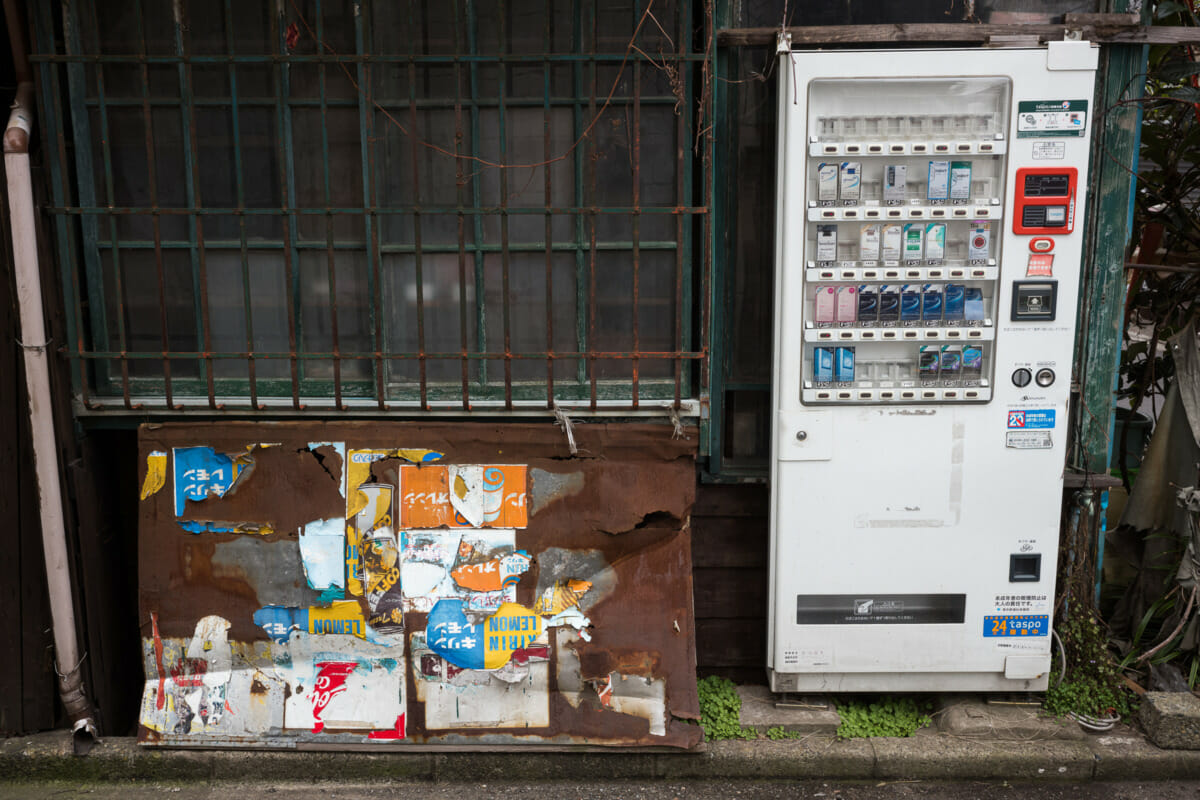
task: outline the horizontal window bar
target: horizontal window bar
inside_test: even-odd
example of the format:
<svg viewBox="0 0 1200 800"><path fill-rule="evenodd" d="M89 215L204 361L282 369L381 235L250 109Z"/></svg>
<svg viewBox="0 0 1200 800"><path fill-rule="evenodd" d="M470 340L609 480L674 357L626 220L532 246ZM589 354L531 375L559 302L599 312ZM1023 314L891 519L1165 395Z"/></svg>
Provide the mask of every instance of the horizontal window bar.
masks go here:
<svg viewBox="0 0 1200 800"><path fill-rule="evenodd" d="M372 105L378 109L406 112L414 106L419 110L440 110L453 111L457 108L495 108L501 104L499 98L482 97L474 99L464 99L458 103L441 99L396 99L372 97ZM251 107L276 107L281 103L292 108L359 108L358 97L346 100L326 99L323 105L320 98L290 98L283 100L265 97L244 97L239 95L236 100L240 109ZM572 108L582 102L578 97L512 97L503 98L505 108ZM122 97L106 96L102 106L109 108L142 108L146 103L152 107L179 108L180 98L168 96L149 98L145 104L140 97ZM640 103L644 105L677 105L680 99L674 95L638 97L615 95L609 101L609 106L624 106ZM232 102L231 97L198 97L191 104L197 107L229 108ZM102 104L93 96L83 102L87 108L99 108Z"/></svg>
<svg viewBox="0 0 1200 800"><path fill-rule="evenodd" d="M420 248L412 244L380 244L377 249L383 253L498 253L502 251L544 253L547 248L545 242L518 242L510 241L507 246L500 244L424 244ZM247 249L254 251L282 249L289 246L299 250L366 252L369 246L366 242L333 242L331 246L326 240L315 239L284 242L277 240L261 240L250 238L247 242ZM158 242L147 240L123 240L116 241L115 246L123 250L162 249L194 249L196 245L185 240L163 240ZM550 250L563 252L588 251L593 247L588 241L573 242L568 240L551 243ZM241 240L206 240L203 245L206 250L241 250ZM652 241L640 240L637 245L638 249L673 251L681 245L674 241ZM595 244L596 251L625 251L633 249L633 243L628 241L602 241ZM111 249L115 244L109 240L98 240L97 245L102 249Z"/></svg>
<svg viewBox="0 0 1200 800"><path fill-rule="evenodd" d="M30 54L29 61L37 63L77 63L171 65L192 64L301 64L305 63L352 64L364 63L431 64L561 63L628 63L655 65L665 62L670 63L704 62L707 58L703 52L681 54L674 52L656 53L656 60L618 52L613 53L490 54L432 55L334 54L257 54L235 55L212 54L198 55L168 54Z"/></svg>
<svg viewBox="0 0 1200 800"><path fill-rule="evenodd" d="M339 407L332 397L301 395L298 409L294 407L290 397L261 397L257 406L251 405L244 395L214 397L214 406L207 401L184 403L168 408L159 395L131 396L131 408L124 407L124 398L102 395L90 397L88 405L77 400L76 413L80 416L94 415L109 418L122 415L142 416L155 411L192 413L198 416L210 416L217 412L225 413L270 411L273 416L298 416L335 410L352 416L377 417L381 410L374 398L345 398ZM701 404L694 398L682 398L678 405L668 400L640 399L635 409L629 400L597 400L595 409L587 399L556 399L555 404L571 417L587 418L622 417L660 417L675 409L681 418L698 417ZM544 417L553 415L543 396L540 400L513 399L509 408L503 400L475 399L470 402L470 413L482 415ZM425 417L431 416L464 417L461 397L456 398L433 398L423 407L419 401L389 400L384 410L396 413L410 412Z"/></svg>
<svg viewBox="0 0 1200 800"><path fill-rule="evenodd" d="M577 360L632 359L655 360L694 360L706 357L706 353L691 351L582 351L526 352L431 352L422 354L410 352L314 351L264 351L246 352L160 351L82 351L73 349L68 351L70 357L92 360L161 360L165 358L173 360L321 360L463 360L551 360L556 359Z"/></svg>
<svg viewBox="0 0 1200 800"><path fill-rule="evenodd" d="M48 209L51 213L77 215L208 215L235 216L239 215L268 216L303 215L390 215L395 214L491 216L540 215L629 215L636 214L681 215L703 215L709 211L705 206L662 206L644 205L637 207L609 207L587 206L578 207L504 206L449 207L445 206L396 206L361 208L355 207L246 207L240 208L218 207L184 207L74 206L52 207Z"/></svg>

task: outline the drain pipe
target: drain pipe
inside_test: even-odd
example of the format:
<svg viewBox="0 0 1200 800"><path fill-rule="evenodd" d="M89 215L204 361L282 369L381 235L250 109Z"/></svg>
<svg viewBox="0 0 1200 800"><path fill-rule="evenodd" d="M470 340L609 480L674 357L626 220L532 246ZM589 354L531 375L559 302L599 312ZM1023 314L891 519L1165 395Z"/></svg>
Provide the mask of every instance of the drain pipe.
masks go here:
<svg viewBox="0 0 1200 800"><path fill-rule="evenodd" d="M4 134L3 149L10 211L15 278L19 310L36 477L38 487L42 535L54 639L60 698L73 724L75 754L85 755L97 739L91 704L83 684L70 572L50 389L48 347L39 270L31 174L28 150L34 115L33 87L21 33L23 27L16 0L4 0L5 18L10 35L19 87Z"/></svg>

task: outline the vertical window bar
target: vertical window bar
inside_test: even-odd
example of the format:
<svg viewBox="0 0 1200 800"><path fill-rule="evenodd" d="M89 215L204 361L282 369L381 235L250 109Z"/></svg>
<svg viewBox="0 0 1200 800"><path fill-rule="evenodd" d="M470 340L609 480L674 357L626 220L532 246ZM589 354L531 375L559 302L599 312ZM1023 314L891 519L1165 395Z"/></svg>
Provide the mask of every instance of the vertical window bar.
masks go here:
<svg viewBox="0 0 1200 800"><path fill-rule="evenodd" d="M575 219L575 259L576 313L575 318L576 352L585 352L589 341L586 309L588 305L585 219L583 208L585 204L585 166L592 154L590 137L578 146L571 155L574 172L574 206L580 210ZM584 132L586 123L583 118L584 75L585 65L581 59L573 59L573 140L578 141ZM586 53L583 36L583 21L585 0L575 0L572 6L572 50L577 56ZM589 363L585 358L580 358L576 366L576 383L582 385L587 379Z"/></svg>
<svg viewBox="0 0 1200 800"><path fill-rule="evenodd" d="M192 70L188 50L189 43L186 37L188 10L186 3L180 0L174 20L174 41L176 52L181 58L177 68L180 86L183 144L190 167L185 173L185 185L189 214L189 248L192 270L193 290L197 329L197 339L202 348L209 408L218 408L215 398L208 288L203 222L200 210L203 205L200 187L196 117L193 92Z"/></svg>
<svg viewBox="0 0 1200 800"><path fill-rule="evenodd" d="M300 381L298 350L298 327L296 317L296 298L299 287L293 263L296 224L294 167L292 163L293 147L290 106L290 71L283 22L285 18L282 2L272 16L272 38L279 56L274 73L276 93L277 141L277 157L280 174L280 188L285 204L281 219L283 226L283 264L285 277L291 390L293 408L300 409L299 391Z"/></svg>
<svg viewBox="0 0 1200 800"><path fill-rule="evenodd" d="M545 0L544 26L543 95L543 158L545 162L543 169L545 207L545 276L547 379L547 409L554 408L555 350L553 325L554 321L553 256L553 201L551 176L552 172L552 128L550 99L552 90L551 72L552 28L553 0Z"/></svg>
<svg viewBox="0 0 1200 800"><path fill-rule="evenodd" d="M681 402L683 374L684 370L683 359L679 354L685 349L685 330L686 266L690 252L690 216L676 210L675 318L674 347L674 407L679 409ZM690 152L692 148L689 133L689 121L691 110L690 80L684 80L688 87L687 101L677 123L680 160L677 167L676 202L677 208L691 203L690 167ZM681 0L679 9L678 50L677 69L691 71L691 64L685 59L689 49L691 5L687 0Z"/></svg>
<svg viewBox="0 0 1200 800"><path fill-rule="evenodd" d="M598 201L596 168L597 150L593 134L589 132L587 138L587 178L589 190L587 211L589 220L588 292L588 316L587 358L590 387L590 409L595 410L597 406L597 368L595 356L596 318L596 235ZM596 48L597 44L598 4L600 0L591 5L590 46L587 53L593 57L588 60L590 77L588 97L588 124L591 128L596 118L597 71Z"/></svg>
<svg viewBox="0 0 1200 800"><path fill-rule="evenodd" d="M90 124L86 108L86 78L83 64L79 62L68 62L65 67L71 112L75 174L84 178L75 181L79 206L94 207L96 203L94 184L91 179L95 172L92 157ZM106 304L103 293L103 274L97 246L99 237L97 221L92 214L81 214L79 221L82 237L81 248L84 264L92 348L103 351L109 350ZM78 22L74 5L63 3L62 12L65 50L67 55L79 55L81 51ZM95 362L93 369L98 384L109 387L111 364L107 360ZM69 201L70 191L63 197Z"/></svg>
<svg viewBox="0 0 1200 800"><path fill-rule="evenodd" d="M421 199L419 130L416 99L417 69L415 60L410 59L408 67L409 85L409 136L412 167L412 200L414 207L412 218L414 230L414 277L416 282L418 363L420 404L422 409L428 409L425 335L424 326L424 302ZM410 36L410 56L415 55L415 43ZM410 324L405 319L402 324Z"/></svg>
<svg viewBox="0 0 1200 800"><path fill-rule="evenodd" d="M455 163L458 211L457 216L459 307L461 358L461 380L462 406L465 412L470 410L469 362L467 355L469 348L469 333L467 291L467 258L465 241L466 221L463 209L465 204L466 182L462 149L464 136L462 105L462 62L458 59L454 59L455 93L454 111L455 115ZM462 53L463 43L459 33L465 30L460 14L460 5L454 2L455 23L455 53ZM412 4L410 0L410 18L412 18Z"/></svg>
<svg viewBox="0 0 1200 800"><path fill-rule="evenodd" d="M385 383L384 343L382 332L382 262L380 243L379 221L377 215L377 192L375 163L374 106L371 65L367 60L360 58L357 62L358 99L360 139L360 158L362 170L364 217L367 251L369 311L374 349L374 376L377 406L381 410L387 410ZM359 6L361 12L354 16L356 55L366 56L365 34L366 10Z"/></svg>
<svg viewBox="0 0 1200 800"><path fill-rule="evenodd" d="M47 161L50 167L52 199L55 205L61 207L70 204L70 175L66 151L65 116L61 103L62 96L58 64L44 61L37 66L40 74L39 119L45 120L41 130L48 146ZM99 408L101 404L93 404L90 398L88 367L83 357L85 328L82 316L82 291L73 251L72 225L67 215L55 215L56 233L62 257L60 270L65 301L68 307L66 322L68 345L73 345L76 351L71 356L78 368L78 376L71 374L85 408ZM50 3L34 4L31 10L40 52L56 55L52 17L53 9ZM123 394L128 401L127 388Z"/></svg>
<svg viewBox="0 0 1200 800"><path fill-rule="evenodd" d="M343 410L341 378L341 364L338 320L339 316L334 245L334 216L331 210L333 204L332 200L329 150L329 137L327 115L327 62L321 61L318 65L318 81L322 144L323 194L326 208L325 221L327 268L327 283L329 295L330 328L335 405L337 409ZM324 20L318 0L316 26L318 44L317 53L324 56L324 48L320 43L324 42Z"/></svg>
<svg viewBox="0 0 1200 800"><path fill-rule="evenodd" d="M117 302L116 317L123 403L126 408L132 408L129 379L128 344L125 320L125 282L119 243L120 239L117 216L110 213L108 220L113 281L113 287ZM111 150L111 140L108 124L108 112L103 64L97 64L95 70L98 109L106 201L110 208L116 205ZM95 33L95 52L101 53L97 24L87 26ZM90 7L93 24L97 18L94 0Z"/></svg>
<svg viewBox="0 0 1200 800"><path fill-rule="evenodd" d="M502 317L504 354L504 386L505 408L512 409L512 361L510 315L510 271L508 197L508 169L506 97L509 66L502 60L498 60L498 127L500 162L503 166L499 169L500 205L500 231L502 283ZM502 54L507 52L508 29L506 4L502 0L498 3L499 33L498 51Z"/></svg>
<svg viewBox="0 0 1200 800"><path fill-rule="evenodd" d="M633 115L631 145L632 169L632 194L633 214L631 223L632 243L632 325L633 355L631 367L632 385L631 406L636 410L639 405L639 359L640 347L639 324L640 242L640 146L641 142L640 119L642 58L638 56L631 59L633 74ZM645 18L639 11L641 3L637 0L633 4L633 23L635 40Z"/></svg>
<svg viewBox="0 0 1200 800"><path fill-rule="evenodd" d="M163 256L160 213L157 182L157 169L153 130L153 124L149 94L149 72L146 58L148 51L142 0L137 0L134 11L138 38L138 52L143 58L141 62L141 94L147 165L147 180L150 199L153 240L158 291L165 401L168 408L178 409L173 400L173 391L169 353L170 347L168 314L166 302L165 271Z"/></svg>
<svg viewBox="0 0 1200 800"><path fill-rule="evenodd" d="M472 57L469 61L470 125L470 154L477 159L482 157L480 146L481 132L479 102L479 83L477 55L477 16L471 2L467 0L465 9L468 52ZM472 217L474 238L473 247L475 278L476 346L480 354L488 351L488 341L486 325L486 288L484 264L484 221L482 213L474 213ZM483 206L480 162L474 159L470 162L471 172L468 176L472 190L472 207L478 210ZM487 391L490 363L486 357L478 360L479 383L482 390ZM424 39L428 41L427 31Z"/></svg>
<svg viewBox="0 0 1200 800"><path fill-rule="evenodd" d="M699 271L701 278L699 314L699 340L701 352L710 353L710 323L712 280L712 264L714 245L712 233L714 201L713 184L711 179L714 149L713 137L703 134L703 128L710 128L714 123L716 110L715 101L718 61L715 49L710 50L708 44L715 35L715 3L711 0L701 0L703 25L701 29L706 43L704 52L706 59L711 59L703 70L693 70L693 75L698 71L703 78L706 71L711 70L712 77L708 78L708 83L700 86L701 105L707 110L707 118L699 118L696 123L701 126L699 144L702 156L700 177L704 199L705 213L701 221L702 231L702 258ZM701 358L698 365L698 392L703 393L708 389L710 364L708 358ZM693 81L688 80L689 93L694 97ZM689 348L692 343L689 324ZM689 283L689 295L692 288Z"/></svg>
<svg viewBox="0 0 1200 800"><path fill-rule="evenodd" d="M230 83L233 144L233 154L239 235L242 292L245 332L245 348L247 355L248 390L252 409L261 409L257 395L256 364L254 353L254 334L251 285L248 250L244 175L243 168L239 95L237 79L237 69L231 60L228 65L228 75ZM233 34L234 18L232 11L232 0L224 0L223 21L227 53L231 56L235 54Z"/></svg>

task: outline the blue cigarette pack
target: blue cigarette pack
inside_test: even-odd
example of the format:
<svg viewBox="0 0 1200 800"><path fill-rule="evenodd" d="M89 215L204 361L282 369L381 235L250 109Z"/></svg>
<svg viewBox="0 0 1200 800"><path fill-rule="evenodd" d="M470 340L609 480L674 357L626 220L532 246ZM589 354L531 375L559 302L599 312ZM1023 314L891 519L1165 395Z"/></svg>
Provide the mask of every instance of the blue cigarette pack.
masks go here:
<svg viewBox="0 0 1200 800"><path fill-rule="evenodd" d="M900 317L901 321L917 321L921 319L921 297L920 286L913 284L901 286L900 301Z"/></svg>
<svg viewBox="0 0 1200 800"><path fill-rule="evenodd" d="M922 320L927 323L936 323L941 321L943 308L943 293L941 285L927 284L923 286L922 297Z"/></svg>
<svg viewBox="0 0 1200 800"><path fill-rule="evenodd" d="M855 347L837 347L835 354L835 380L839 382L853 382L855 379Z"/></svg>
<svg viewBox="0 0 1200 800"><path fill-rule="evenodd" d="M828 383L833 381L834 377L834 352L833 348L823 347L816 347L813 353L813 380L817 383Z"/></svg>
<svg viewBox="0 0 1200 800"><path fill-rule="evenodd" d="M872 287L865 285L859 287L858 298L858 311L857 316L860 324L872 324L878 319L879 313L879 296L877 291Z"/></svg>
<svg viewBox="0 0 1200 800"><path fill-rule="evenodd" d="M943 300L944 312L944 316L947 321L960 321L964 319L964 293L965 287L961 284L948 283L945 287Z"/></svg>
<svg viewBox="0 0 1200 800"><path fill-rule="evenodd" d="M984 304L982 294L982 290L978 288L966 288L964 292L964 315L966 320L971 321L984 321Z"/></svg>

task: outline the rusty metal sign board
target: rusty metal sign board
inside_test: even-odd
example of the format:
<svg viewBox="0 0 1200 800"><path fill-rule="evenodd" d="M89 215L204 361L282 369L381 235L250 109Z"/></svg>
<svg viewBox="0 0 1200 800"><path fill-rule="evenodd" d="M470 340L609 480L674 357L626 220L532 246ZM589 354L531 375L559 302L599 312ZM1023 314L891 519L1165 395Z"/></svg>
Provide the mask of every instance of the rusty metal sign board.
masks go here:
<svg viewBox="0 0 1200 800"><path fill-rule="evenodd" d="M145 685L139 717L139 741L164 746L377 747L584 744L690 747L698 743L689 519L695 491L694 436L675 439L671 425L577 425L578 454L572 457L562 433L550 424L350 423L174 423L140 428L139 584Z"/></svg>

